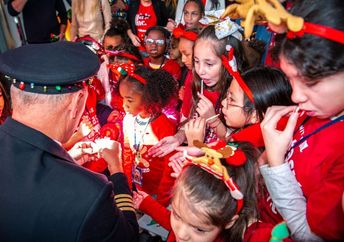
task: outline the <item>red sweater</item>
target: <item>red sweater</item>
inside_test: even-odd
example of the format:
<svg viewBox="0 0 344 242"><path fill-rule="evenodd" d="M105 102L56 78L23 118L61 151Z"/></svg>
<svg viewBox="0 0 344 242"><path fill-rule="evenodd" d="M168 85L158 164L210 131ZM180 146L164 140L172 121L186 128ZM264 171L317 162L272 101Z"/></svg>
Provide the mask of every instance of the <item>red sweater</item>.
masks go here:
<svg viewBox="0 0 344 242"><path fill-rule="evenodd" d="M140 145L141 161L137 164L134 145L134 134L135 118L131 115L126 115L123 121L124 140L123 163L124 172L127 176L130 184L134 181L138 185L142 187L142 190L151 195L156 195L159 202L166 206L169 204L171 190L175 180L170 175L172 171L168 164L170 155L162 158L156 157L150 157L147 155L147 151L160 140L165 137L174 135L176 133L176 129L175 125L171 123L165 115L162 114L150 123L145 130L142 143Z"/></svg>
<svg viewBox="0 0 344 242"><path fill-rule="evenodd" d="M288 162L300 185L307 202L306 218L312 232L326 240L344 240L344 215L342 205L342 199L344 188L344 122L342 121L331 126L311 136L303 143L290 150L286 157L286 161ZM295 132L293 143L299 140L303 137L311 133L330 120L311 118ZM265 201L272 206L259 207L267 210L265 214L269 214L268 210L275 209L272 201L268 199L268 193L266 193ZM277 213L271 213L276 215L272 218L277 218Z"/></svg>

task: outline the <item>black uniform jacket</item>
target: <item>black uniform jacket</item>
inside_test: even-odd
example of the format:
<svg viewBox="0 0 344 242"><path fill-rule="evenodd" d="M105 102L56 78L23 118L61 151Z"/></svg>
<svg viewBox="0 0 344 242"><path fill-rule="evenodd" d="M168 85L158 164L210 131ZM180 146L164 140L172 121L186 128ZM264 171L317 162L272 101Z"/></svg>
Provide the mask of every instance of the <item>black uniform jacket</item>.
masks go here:
<svg viewBox="0 0 344 242"><path fill-rule="evenodd" d="M110 176L110 181L103 175L93 173L77 165L64 149L56 142L40 132L24 125L12 119L8 118L0 128L0 241L42 241L46 242L61 241L136 241L138 229L135 213L129 209L122 211L114 204L114 193L126 197L131 197L126 178L121 172Z"/></svg>

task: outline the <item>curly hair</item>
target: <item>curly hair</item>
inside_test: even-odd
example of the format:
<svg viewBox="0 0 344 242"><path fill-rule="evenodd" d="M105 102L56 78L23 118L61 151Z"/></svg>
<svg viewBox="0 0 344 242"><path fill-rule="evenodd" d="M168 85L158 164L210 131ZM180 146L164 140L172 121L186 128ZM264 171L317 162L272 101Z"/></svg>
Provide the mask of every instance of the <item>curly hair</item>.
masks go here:
<svg viewBox="0 0 344 242"><path fill-rule="evenodd" d="M159 69L157 70L152 70L146 67L142 66L138 66L134 73L144 78L147 82L145 85L133 77L129 76L121 81L127 81L133 84L136 92L141 94L143 102L144 102L145 110L151 114L154 115L160 114L162 110L169 102L172 98L177 97L177 83L169 73L164 70Z"/></svg>
<svg viewBox="0 0 344 242"><path fill-rule="evenodd" d="M344 46L341 44L324 38L309 34L306 34L300 38L290 39L284 38L281 44L280 54L281 54L296 67L301 75L312 81L324 77L335 74L344 70ZM344 1L340 0L306 0L302 1L298 1L292 10L292 14L303 17L305 21L325 26L344 31Z"/></svg>

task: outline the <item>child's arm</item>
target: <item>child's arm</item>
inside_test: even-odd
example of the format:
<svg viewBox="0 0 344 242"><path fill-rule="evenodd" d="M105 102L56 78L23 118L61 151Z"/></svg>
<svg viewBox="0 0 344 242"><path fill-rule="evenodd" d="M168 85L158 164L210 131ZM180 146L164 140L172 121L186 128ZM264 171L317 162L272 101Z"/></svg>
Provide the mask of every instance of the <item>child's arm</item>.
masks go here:
<svg viewBox="0 0 344 242"><path fill-rule="evenodd" d="M266 165L261 166L260 170L270 195L278 211L287 222L287 224L293 238L299 241L322 241L322 239L314 234L311 230L307 221L306 215L307 209L307 203L302 191L295 177L290 168L288 163L284 163L283 165L274 167L269 167Z"/></svg>
<svg viewBox="0 0 344 242"><path fill-rule="evenodd" d="M135 208L140 210L146 214L150 216L159 224L164 228L169 231L173 230L172 229L171 227L170 220L171 213L168 209L161 205L159 203L146 193L142 191L138 191L140 192L134 192L134 197L133 199Z"/></svg>

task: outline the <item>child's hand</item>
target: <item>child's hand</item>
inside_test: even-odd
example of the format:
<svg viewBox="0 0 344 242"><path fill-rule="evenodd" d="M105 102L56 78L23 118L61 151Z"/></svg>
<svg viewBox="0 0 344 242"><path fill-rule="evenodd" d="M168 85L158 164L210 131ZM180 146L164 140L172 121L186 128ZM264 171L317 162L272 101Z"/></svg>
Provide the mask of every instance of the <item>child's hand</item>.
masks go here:
<svg viewBox="0 0 344 242"><path fill-rule="evenodd" d="M205 118L199 117L195 119L190 119L188 123L185 126L185 133L189 146L193 146L193 142L194 140L198 140L203 142L205 135L206 122Z"/></svg>
<svg viewBox="0 0 344 242"><path fill-rule="evenodd" d="M148 194L143 191L140 190L136 192L134 190L133 193L133 202L134 208L138 210L142 202L148 195Z"/></svg>
<svg viewBox="0 0 344 242"><path fill-rule="evenodd" d="M131 40L134 46L139 47L141 45L141 41L139 37L137 35L133 34L132 34L130 35L129 36L129 37Z"/></svg>
<svg viewBox="0 0 344 242"><path fill-rule="evenodd" d="M106 162L107 162L109 171L111 175L119 172L123 172L122 159L122 153L121 144L118 142L114 141L112 146L111 149L109 149L105 148L99 151L99 154L102 159L103 157Z"/></svg>
<svg viewBox="0 0 344 242"><path fill-rule="evenodd" d="M184 163L186 160L186 159L183 152L178 152L169 158L170 162L169 161L168 166L172 168L173 172L169 175L171 175L171 177L177 178L179 175L184 165Z"/></svg>
<svg viewBox="0 0 344 242"><path fill-rule="evenodd" d="M200 98L197 104L196 110L198 114L202 117L206 119L215 115L215 109L211 101L202 94L198 93L198 97Z"/></svg>
<svg viewBox="0 0 344 242"><path fill-rule="evenodd" d="M268 108L264 118L261 123L261 127L265 145L267 159L270 166L277 166L283 164L285 155L292 141L293 137L294 130L297 122L298 116L298 112L293 112L297 108L294 106L287 106L289 107L281 106L274 106L269 108ZM276 129L278 121L284 116L291 113L286 127L282 132Z"/></svg>
<svg viewBox="0 0 344 242"><path fill-rule="evenodd" d="M170 161L168 165L169 166L173 169L173 173L171 173L171 176L177 178L179 175L183 167L187 161L186 159L186 155L189 155L195 157L199 157L203 155L204 155L204 151L196 147L192 147L180 146L182 147L177 147L176 150L179 151L169 158Z"/></svg>
<svg viewBox="0 0 344 242"><path fill-rule="evenodd" d="M176 148L181 144L177 137L173 136L167 136L162 139L155 145L148 150L148 155L154 157L163 157L168 154L175 150L175 148Z"/></svg>
<svg viewBox="0 0 344 242"><path fill-rule="evenodd" d="M169 32L173 32L173 30L177 27L177 23L172 19L169 18L168 21L167 25L166 26L166 27Z"/></svg>

